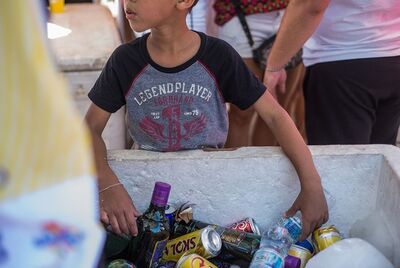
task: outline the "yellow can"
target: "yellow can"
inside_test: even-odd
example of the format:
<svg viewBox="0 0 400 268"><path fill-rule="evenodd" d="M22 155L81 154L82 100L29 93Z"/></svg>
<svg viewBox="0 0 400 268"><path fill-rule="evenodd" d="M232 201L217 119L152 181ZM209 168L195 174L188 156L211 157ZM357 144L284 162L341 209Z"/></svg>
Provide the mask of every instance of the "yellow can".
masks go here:
<svg viewBox="0 0 400 268"><path fill-rule="evenodd" d="M178 261L183 254L188 253L186 254L195 253L201 255L202 257L209 258L214 257L218 255L221 249L222 245L221 237L210 225L204 228L187 234L168 241L164 250L163 256L162 257L163 261Z"/></svg>
<svg viewBox="0 0 400 268"><path fill-rule="evenodd" d="M299 241L291 246L288 252L288 255L299 258L301 262L300 268L304 268L309 259L313 256L314 252L314 248L311 242L307 240L303 240L305 241Z"/></svg>
<svg viewBox="0 0 400 268"><path fill-rule="evenodd" d="M193 253L191 254L184 254L178 261L176 265L176 268L219 268L203 257L197 254Z"/></svg>
<svg viewBox="0 0 400 268"><path fill-rule="evenodd" d="M314 231L312 235L312 239L316 249L319 252L323 250L331 245L336 242L342 239L342 237L340 233L336 228L335 226L331 225L326 227L321 227Z"/></svg>

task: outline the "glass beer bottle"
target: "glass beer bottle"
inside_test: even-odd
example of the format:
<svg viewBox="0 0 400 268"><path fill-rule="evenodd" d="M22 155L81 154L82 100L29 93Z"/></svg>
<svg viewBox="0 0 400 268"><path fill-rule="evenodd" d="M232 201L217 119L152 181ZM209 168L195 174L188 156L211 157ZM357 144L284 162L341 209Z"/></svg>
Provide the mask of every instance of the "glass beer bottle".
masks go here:
<svg viewBox="0 0 400 268"><path fill-rule="evenodd" d="M168 220L165 216L165 211L171 187L169 184L161 182L156 182L154 188L150 205L148 209L137 219L138 229L138 237L133 239L139 242L138 249L135 255L135 262L138 267L147 267L152 268L158 266L160 261L169 236L169 229Z"/></svg>

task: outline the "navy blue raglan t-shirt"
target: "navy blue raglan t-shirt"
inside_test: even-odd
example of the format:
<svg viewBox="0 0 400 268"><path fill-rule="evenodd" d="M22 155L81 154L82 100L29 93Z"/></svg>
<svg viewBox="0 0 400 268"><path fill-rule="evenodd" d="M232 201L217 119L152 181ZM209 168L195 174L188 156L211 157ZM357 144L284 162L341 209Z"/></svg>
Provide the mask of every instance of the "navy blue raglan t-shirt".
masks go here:
<svg viewBox="0 0 400 268"><path fill-rule="evenodd" d="M165 68L155 63L149 56L146 45L147 35L119 47L114 51L95 84L89 93L89 98L98 106L111 114L126 104L128 130L138 148L157 151L173 151L208 147L217 148L222 148L227 138L228 126L228 119L225 102L233 103L241 109L245 109L254 104L265 91L265 87L247 68L239 55L230 45L223 41L198 32L201 38L201 45L195 56L183 64L172 68Z"/></svg>

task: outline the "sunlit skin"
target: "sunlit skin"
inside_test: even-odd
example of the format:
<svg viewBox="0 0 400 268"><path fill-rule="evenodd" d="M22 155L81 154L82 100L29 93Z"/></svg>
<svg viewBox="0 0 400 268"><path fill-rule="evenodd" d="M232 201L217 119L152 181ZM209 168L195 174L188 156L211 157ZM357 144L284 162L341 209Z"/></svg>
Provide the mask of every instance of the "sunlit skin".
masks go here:
<svg viewBox="0 0 400 268"><path fill-rule="evenodd" d="M186 16L193 4L194 0L126 0L124 4L125 14L132 29L137 32L141 32L150 29L151 33L147 40L147 48L152 59L158 64L165 67L175 67L185 62L195 54L200 46L200 37L186 26Z"/></svg>
<svg viewBox="0 0 400 268"><path fill-rule="evenodd" d="M152 0L125 0L124 6L125 12L126 17L129 22L130 26L134 31L138 32L142 32L149 29L156 29L160 27L164 29L168 29L168 27L176 27L179 21L179 13L176 8L177 0L160 0L156 1Z"/></svg>

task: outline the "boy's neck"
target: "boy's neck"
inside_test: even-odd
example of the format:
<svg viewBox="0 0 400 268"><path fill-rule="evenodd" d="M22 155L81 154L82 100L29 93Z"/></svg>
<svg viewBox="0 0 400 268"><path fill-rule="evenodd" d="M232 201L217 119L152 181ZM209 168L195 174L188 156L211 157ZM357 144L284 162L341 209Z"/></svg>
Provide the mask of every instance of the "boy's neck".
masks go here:
<svg viewBox="0 0 400 268"><path fill-rule="evenodd" d="M182 64L194 56L197 52L200 46L201 41L199 35L194 32L189 30L185 24L185 28L180 30L176 29L166 30L157 29L153 29L150 35L147 40L147 48L150 55L153 61L162 66L167 67L174 67Z"/></svg>
<svg viewBox="0 0 400 268"><path fill-rule="evenodd" d="M152 29L149 37L147 41L147 45L158 50L173 53L185 48L187 45L188 41L192 39L194 32L191 31L186 27L182 29Z"/></svg>

